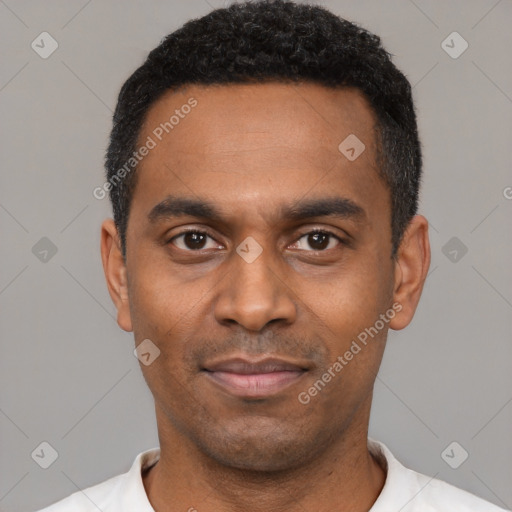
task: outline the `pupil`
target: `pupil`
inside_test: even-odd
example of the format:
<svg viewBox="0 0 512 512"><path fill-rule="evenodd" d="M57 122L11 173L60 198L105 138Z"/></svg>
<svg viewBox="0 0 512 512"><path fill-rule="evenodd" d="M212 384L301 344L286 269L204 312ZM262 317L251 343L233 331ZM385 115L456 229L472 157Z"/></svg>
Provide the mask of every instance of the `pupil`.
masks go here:
<svg viewBox="0 0 512 512"><path fill-rule="evenodd" d="M185 243L189 248L194 249L200 249L204 246L205 238L204 234L193 232L189 233L185 234ZM321 250L328 246L328 235L324 233L315 233L310 235L309 236L309 242L311 246L317 250Z"/></svg>
<svg viewBox="0 0 512 512"><path fill-rule="evenodd" d="M315 233L311 235L310 236L310 240L313 240L313 243L310 242L310 245L314 248L318 250L324 249L328 244L328 235L324 233ZM322 242L317 241L320 237L322 240Z"/></svg>
<svg viewBox="0 0 512 512"><path fill-rule="evenodd" d="M193 249L200 249L203 247L204 243L205 235L200 233L194 232L190 232L192 233L187 233L184 240L187 247ZM187 243L190 242L191 240L191 243Z"/></svg>

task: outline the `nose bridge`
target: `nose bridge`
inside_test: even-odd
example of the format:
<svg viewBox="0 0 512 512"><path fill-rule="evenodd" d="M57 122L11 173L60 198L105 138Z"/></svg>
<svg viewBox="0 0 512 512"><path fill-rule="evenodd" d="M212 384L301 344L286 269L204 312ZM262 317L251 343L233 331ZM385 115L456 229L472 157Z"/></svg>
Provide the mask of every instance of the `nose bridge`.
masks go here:
<svg viewBox="0 0 512 512"><path fill-rule="evenodd" d="M284 283L284 276L279 276L279 268L270 249L265 249L252 238L248 236L237 248L236 253L232 254L229 263L229 275L220 292L215 305L215 314L219 322L235 321L248 330L260 331L270 321L278 319L282 320L286 323L292 322L295 318L296 313L292 290Z"/></svg>

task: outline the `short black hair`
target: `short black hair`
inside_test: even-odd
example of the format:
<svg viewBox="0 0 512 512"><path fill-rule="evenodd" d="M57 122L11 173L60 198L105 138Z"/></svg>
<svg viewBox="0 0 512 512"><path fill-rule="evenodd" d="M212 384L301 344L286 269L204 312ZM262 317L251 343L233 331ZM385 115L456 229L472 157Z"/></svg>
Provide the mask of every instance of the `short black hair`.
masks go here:
<svg viewBox="0 0 512 512"><path fill-rule="evenodd" d="M138 137L148 109L167 91L194 84L198 85L277 82L311 82L333 88L355 87L364 94L376 114L377 170L391 191L392 256L394 256L407 226L417 209L422 160L411 87L407 79L391 61L391 55L382 47L380 38L356 24L339 17L322 7L281 0L264 0L231 4L228 8L217 9L200 18L189 21L176 31L166 36L122 86L113 118L113 126L106 155L106 172L115 223L118 230L123 256L126 257L126 234L131 201L137 178L136 165L132 156L137 148ZM130 160L130 172L119 173Z"/></svg>

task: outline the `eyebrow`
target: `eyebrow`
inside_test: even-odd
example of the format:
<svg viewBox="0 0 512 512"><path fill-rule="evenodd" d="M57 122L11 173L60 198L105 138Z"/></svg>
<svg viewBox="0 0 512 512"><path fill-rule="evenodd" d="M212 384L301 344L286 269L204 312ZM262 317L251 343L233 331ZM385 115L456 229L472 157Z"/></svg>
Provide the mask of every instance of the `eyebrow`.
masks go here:
<svg viewBox="0 0 512 512"><path fill-rule="evenodd" d="M362 207L350 199L341 197L327 197L322 198L299 200L287 205L282 205L279 214L282 220L296 221L305 220L310 218L327 216L345 219L361 220L366 217L366 212ZM152 223L184 216L189 216L219 222L226 222L220 210L212 203L207 200L201 200L185 197L181 197L169 195L162 201L153 207L148 216L148 220Z"/></svg>

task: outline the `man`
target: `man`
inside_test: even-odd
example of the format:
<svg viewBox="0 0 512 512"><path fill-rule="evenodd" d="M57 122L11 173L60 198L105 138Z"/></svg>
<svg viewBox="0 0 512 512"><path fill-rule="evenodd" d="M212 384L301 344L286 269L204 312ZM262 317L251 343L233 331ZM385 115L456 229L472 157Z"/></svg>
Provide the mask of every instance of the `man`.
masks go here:
<svg viewBox="0 0 512 512"><path fill-rule="evenodd" d="M107 183L95 193L109 192L115 217L102 225L101 251L108 288L117 309L117 322L124 331L133 331L144 377L154 397L160 447L138 455L130 471L65 499L44 511L202 512L267 511L490 511L502 510L466 492L403 467L383 444L367 438L374 382L384 350L388 329L402 329L410 323L417 306L430 262L427 219L416 213L421 170L421 153L409 83L381 46L379 38L319 7L267 1L234 5L190 22L166 38L124 85L119 96L107 157Z"/></svg>

